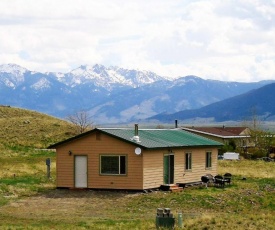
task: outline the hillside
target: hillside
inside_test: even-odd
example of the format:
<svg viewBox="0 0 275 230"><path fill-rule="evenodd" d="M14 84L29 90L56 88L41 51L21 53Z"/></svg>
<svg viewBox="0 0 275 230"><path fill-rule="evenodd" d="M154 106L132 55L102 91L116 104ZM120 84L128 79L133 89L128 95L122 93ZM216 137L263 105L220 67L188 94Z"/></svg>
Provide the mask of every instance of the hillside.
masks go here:
<svg viewBox="0 0 275 230"><path fill-rule="evenodd" d="M49 145L67 138L73 136L72 129L69 123L63 120L58 119L44 114L33 111L10 107L0 106L0 137L1 141L0 145L14 147L19 146L41 148L45 148Z"/></svg>
<svg viewBox="0 0 275 230"><path fill-rule="evenodd" d="M201 108L193 110L186 110L171 114L161 114L154 116L150 118L151 120L166 121L173 121L176 119L183 120L199 118L208 118L212 119L217 122L224 121L243 121L251 118L251 116L256 115L262 120L269 121L275 121L275 83L273 83L257 89L252 90L247 93L217 102Z"/></svg>

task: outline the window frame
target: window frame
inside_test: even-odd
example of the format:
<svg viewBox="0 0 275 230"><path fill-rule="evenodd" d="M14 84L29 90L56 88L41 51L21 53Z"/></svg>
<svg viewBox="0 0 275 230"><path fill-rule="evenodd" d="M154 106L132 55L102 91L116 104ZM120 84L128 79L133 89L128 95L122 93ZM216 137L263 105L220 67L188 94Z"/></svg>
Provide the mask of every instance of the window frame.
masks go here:
<svg viewBox="0 0 275 230"><path fill-rule="evenodd" d="M207 170L208 169L212 168L212 151L206 151L205 157L206 155L206 162L205 160L206 164L205 166Z"/></svg>
<svg viewBox="0 0 275 230"><path fill-rule="evenodd" d="M185 152L185 171L191 171L192 169L192 152Z"/></svg>
<svg viewBox="0 0 275 230"><path fill-rule="evenodd" d="M123 154L118 155L112 154L104 154L100 155L100 162L99 174L101 175L122 176L126 176L127 174L127 155ZM118 158L118 165L115 167L118 167L118 173L104 172L102 172L102 162L104 157L111 157ZM124 163L124 166L120 164Z"/></svg>

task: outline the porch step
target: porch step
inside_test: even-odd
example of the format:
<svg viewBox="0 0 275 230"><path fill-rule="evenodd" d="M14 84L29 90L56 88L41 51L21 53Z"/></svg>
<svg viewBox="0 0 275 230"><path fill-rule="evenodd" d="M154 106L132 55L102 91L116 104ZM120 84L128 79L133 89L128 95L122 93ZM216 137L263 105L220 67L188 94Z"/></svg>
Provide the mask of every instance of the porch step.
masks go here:
<svg viewBox="0 0 275 230"><path fill-rule="evenodd" d="M178 185L174 184L168 184L164 185L161 185L160 188L161 190L166 191L175 192L179 192L183 191L183 187L179 187Z"/></svg>

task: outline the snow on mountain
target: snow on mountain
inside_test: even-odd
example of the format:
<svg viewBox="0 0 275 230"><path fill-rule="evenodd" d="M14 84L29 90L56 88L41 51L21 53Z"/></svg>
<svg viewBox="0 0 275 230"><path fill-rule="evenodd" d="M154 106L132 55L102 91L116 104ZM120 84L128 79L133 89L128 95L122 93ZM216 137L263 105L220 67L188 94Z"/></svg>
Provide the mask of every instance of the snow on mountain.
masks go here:
<svg viewBox="0 0 275 230"><path fill-rule="evenodd" d="M83 83L84 82L94 82L97 86L109 88L113 84L120 83L118 84L128 85L128 83L122 75L116 73L116 72L101 65L95 64L97 65L91 66L87 65L83 65L78 68L73 70L66 75L64 79L66 81L72 86L78 85Z"/></svg>
<svg viewBox="0 0 275 230"><path fill-rule="evenodd" d="M134 88L143 85L152 83L159 80L163 80L164 78L157 75L151 72L147 71L128 70L116 67L111 67L113 66L107 68L102 65L97 64L93 66L83 65L78 68L73 70L67 74L65 76L62 81L67 83L74 87L75 86L83 83L84 82L93 82L97 86L103 87L109 90L111 90L114 86L118 84Z"/></svg>
<svg viewBox="0 0 275 230"><path fill-rule="evenodd" d="M0 82L1 82L6 86L10 88L14 88L25 80L24 75L28 70L18 65L14 64L2 64L4 65L0 65Z"/></svg>
<svg viewBox="0 0 275 230"><path fill-rule="evenodd" d="M46 72L45 75L50 76L54 76L58 81L62 82L62 80L65 76L65 74L60 72Z"/></svg>
<svg viewBox="0 0 275 230"><path fill-rule="evenodd" d="M73 87L80 85L87 84L92 84L97 87L101 87L106 89L109 91L118 86L118 85L133 88L152 83L160 80L164 80L164 78L155 74L155 73L148 71L130 70L117 67L106 67L102 65L96 64L92 66L87 65L83 65L67 73L53 72L48 72L44 73L44 75L53 77L64 84L68 86ZM0 66L0 75L2 79L6 86L13 88L24 82L27 73L34 74L38 72L32 72L18 65L14 64L5 64Z"/></svg>
<svg viewBox="0 0 275 230"><path fill-rule="evenodd" d="M134 87L138 87L139 85L143 85L150 84L157 81L163 80L167 79L166 78L159 76L152 72L148 71L133 70L129 70L117 67L111 67L108 69L112 69L119 74L120 74L126 78L127 80L131 80L133 88Z"/></svg>
<svg viewBox="0 0 275 230"><path fill-rule="evenodd" d="M51 85L50 81L49 80L45 78L42 78L40 79L35 83L30 86L30 88L37 90L42 90L49 89Z"/></svg>
<svg viewBox="0 0 275 230"><path fill-rule="evenodd" d="M0 65L0 73L6 73L11 74L17 76L21 76L27 71L28 71L27 69L15 64L2 64L4 65Z"/></svg>

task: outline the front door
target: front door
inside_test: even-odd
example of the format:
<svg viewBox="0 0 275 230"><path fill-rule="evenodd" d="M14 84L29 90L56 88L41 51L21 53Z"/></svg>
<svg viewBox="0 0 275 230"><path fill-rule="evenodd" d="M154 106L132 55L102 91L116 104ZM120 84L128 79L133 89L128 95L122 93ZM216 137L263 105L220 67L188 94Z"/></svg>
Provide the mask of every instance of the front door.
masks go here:
<svg viewBox="0 0 275 230"><path fill-rule="evenodd" d="M75 187L78 188L87 188L87 156L75 156Z"/></svg>
<svg viewBox="0 0 275 230"><path fill-rule="evenodd" d="M174 155L170 155L170 154L168 155L164 155L164 184L173 184L174 182Z"/></svg>

